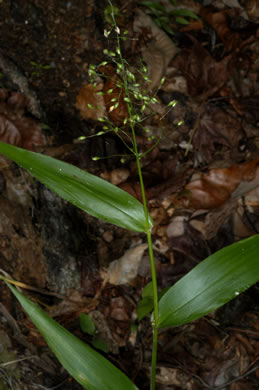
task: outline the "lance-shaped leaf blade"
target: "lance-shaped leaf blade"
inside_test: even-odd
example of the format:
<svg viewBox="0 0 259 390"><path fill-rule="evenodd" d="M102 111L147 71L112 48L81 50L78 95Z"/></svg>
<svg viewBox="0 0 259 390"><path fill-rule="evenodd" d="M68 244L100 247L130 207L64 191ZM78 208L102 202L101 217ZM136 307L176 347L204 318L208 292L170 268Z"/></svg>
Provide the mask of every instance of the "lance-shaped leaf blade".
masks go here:
<svg viewBox="0 0 259 390"><path fill-rule="evenodd" d="M69 332L55 321L8 282L7 284L21 304L23 308L42 335L49 346L65 369L69 372L71 376L87 390L112 390L116 389L131 390L139 390L128 377L100 354Z"/></svg>
<svg viewBox="0 0 259 390"><path fill-rule="evenodd" d="M48 156L36 153L7 144L0 142L0 153L7 157L29 171L31 175L35 177L49 188L57 193L61 197L90 214L96 217L113 224L134 231L143 232L152 227L152 220L150 216L148 226L147 225L143 205L131 195L112 184L96 176L86 172L74 166Z"/></svg>
<svg viewBox="0 0 259 390"><path fill-rule="evenodd" d="M164 328L172 326L178 326L197 319L215 310L254 284L259 280L259 235L256 235L231 245L215 253L204 260L168 290L163 296L159 302L159 328Z"/></svg>

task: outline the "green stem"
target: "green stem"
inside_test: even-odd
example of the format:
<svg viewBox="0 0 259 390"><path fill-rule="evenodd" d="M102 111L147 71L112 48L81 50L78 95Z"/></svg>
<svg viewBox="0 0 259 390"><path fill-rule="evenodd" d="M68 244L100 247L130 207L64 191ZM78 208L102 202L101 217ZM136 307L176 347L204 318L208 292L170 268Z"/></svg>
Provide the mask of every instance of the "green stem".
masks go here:
<svg viewBox="0 0 259 390"><path fill-rule="evenodd" d="M136 158L136 160L141 189L143 203L146 222L147 229L146 231L148 246L150 263L152 279L153 295L154 312L153 313L153 324L152 322L153 330L153 338L152 355L151 378L150 389L155 390L156 367L157 357L158 326L159 317L158 302L158 297L157 280L155 264L154 254L152 242L151 230L149 226L148 210L143 178L141 166L140 161L140 157L138 151L134 126L131 123L131 128L133 140L133 146ZM129 116L131 116L131 110L132 108L130 104L128 104Z"/></svg>
<svg viewBox="0 0 259 390"><path fill-rule="evenodd" d="M121 71L125 97L127 97L127 105L129 116L130 125L132 134L133 142L133 149L136 159L137 167L141 190L143 204L145 216L146 224L146 231L148 246L150 263L152 279L153 295L153 300L154 308L152 325L153 329L152 358L151 375L150 390L155 390L156 369L157 357L158 328L159 316L158 304L158 300L157 279L156 272L154 255L152 241L151 230L149 222L149 216L142 172L140 161L141 157L138 150L135 131L135 127L134 108L130 96L128 85L127 71L125 68L125 61L121 53L120 40L118 30L117 33L117 53L119 57L120 67ZM116 27L116 21L112 7L112 16L115 29ZM109 0L111 6L113 5Z"/></svg>
<svg viewBox="0 0 259 390"><path fill-rule="evenodd" d="M153 337L152 356L151 379L150 389L155 390L156 369L157 355L158 328L159 315L158 306L158 300L157 281L155 264L153 248L152 243L151 231L149 229L147 232L147 236L150 262L152 278L153 294L154 314L154 320L152 325L153 327Z"/></svg>

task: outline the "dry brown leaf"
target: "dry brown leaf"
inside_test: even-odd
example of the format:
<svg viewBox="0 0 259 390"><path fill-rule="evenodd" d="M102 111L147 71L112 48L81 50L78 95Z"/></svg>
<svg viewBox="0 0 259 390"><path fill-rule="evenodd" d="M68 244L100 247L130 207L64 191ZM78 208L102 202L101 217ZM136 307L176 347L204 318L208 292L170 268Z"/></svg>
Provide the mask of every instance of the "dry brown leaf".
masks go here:
<svg viewBox="0 0 259 390"><path fill-rule="evenodd" d="M122 85L122 81L116 73L114 67L110 64L105 66L99 67L99 71L104 74L107 78L103 89L104 95L104 100L107 111L110 119L114 124L121 125L123 124L124 120L129 118L129 115L127 105L124 100L125 94Z"/></svg>
<svg viewBox="0 0 259 390"><path fill-rule="evenodd" d="M257 23L258 23L259 19L259 5L258 0L239 0L240 4L244 6L246 10L248 17L252 22Z"/></svg>
<svg viewBox="0 0 259 390"><path fill-rule="evenodd" d="M227 168L222 168L212 169L206 174L201 173L195 174L192 179L185 187L180 200L175 200L175 205L198 209L212 209L222 206L227 201L231 199L237 199L246 193L259 185L259 157L258 159L241 164L237 164Z"/></svg>
<svg viewBox="0 0 259 390"><path fill-rule="evenodd" d="M0 141L4 142L28 149L33 150L33 146L41 146L47 144L39 122L28 116L26 116L26 111L28 103L26 96L18 92L9 92L3 89L0 89Z"/></svg>
<svg viewBox="0 0 259 390"><path fill-rule="evenodd" d="M76 107L80 112L80 114L84 119L89 120L89 119L96 120L100 118L104 117L106 110L104 102L104 98L98 94L103 88L103 82L99 82L95 88L92 84L84 84L80 89L76 99Z"/></svg>
<svg viewBox="0 0 259 390"><path fill-rule="evenodd" d="M236 99L236 104L235 108L237 111L239 115L243 115L248 123L251 123L255 125L259 122L259 95L252 95L254 96L242 97L238 98L240 99Z"/></svg>
<svg viewBox="0 0 259 390"><path fill-rule="evenodd" d="M180 29L181 32L199 31L200 31L204 29L204 24L202 20L200 19L198 20L194 20L192 21L187 25L181 28Z"/></svg>
<svg viewBox="0 0 259 390"><path fill-rule="evenodd" d="M176 54L178 50L176 46L166 33L159 28L155 25L150 17L140 10L139 9L135 18L133 27L135 32L139 34L143 34L147 31L150 31L151 35L149 42L146 46L141 49L142 54L143 58L147 65L148 71L148 76L152 82L148 86L148 90L151 91L160 86L160 82L162 78L165 74L169 63Z"/></svg>
<svg viewBox="0 0 259 390"><path fill-rule="evenodd" d="M233 8L218 12L214 12L210 7L205 7L200 10L200 15L215 31L218 36L222 41L226 49L231 51L235 49L240 46L241 41L238 33L233 31L229 28L228 21L237 17L240 13L239 9L235 9Z"/></svg>
<svg viewBox="0 0 259 390"><path fill-rule="evenodd" d="M120 259L114 261L110 264L108 268L107 273L104 277L110 284L117 285L121 285L126 284L132 281L137 276L138 270L143 254L147 247L147 244L141 244L137 246L129 249L128 249Z"/></svg>
<svg viewBox="0 0 259 390"><path fill-rule="evenodd" d="M231 54L222 59L221 61L217 62L209 53L196 39L191 36L189 36L193 43L192 48L183 50L176 57L171 63L171 65L177 68L187 80L189 96L201 96L201 99L204 100L211 96L224 86L230 75L234 66L233 61L233 55Z"/></svg>
<svg viewBox="0 0 259 390"><path fill-rule="evenodd" d="M109 314L110 318L117 321L130 321L130 313L128 309L128 303L124 297L122 296L118 296L120 297L116 297L112 298L111 303L111 310Z"/></svg>
<svg viewBox="0 0 259 390"><path fill-rule="evenodd" d="M208 163L215 160L215 153L219 145L224 145L234 158L239 152L238 147L244 135L241 124L236 117L225 111L221 108L213 105L207 105L205 111L201 116L198 126L193 138L193 146L198 154L197 159L200 162L204 162Z"/></svg>
<svg viewBox="0 0 259 390"><path fill-rule="evenodd" d="M118 168L111 171L104 171L100 176L104 179L111 182L112 184L117 185L118 185L126 181L130 175L130 171L128 169L124 168Z"/></svg>
<svg viewBox="0 0 259 390"><path fill-rule="evenodd" d="M138 183L134 183L126 182L119 185L120 188L127 192L141 202L142 202L142 197L140 184ZM147 196L148 198L148 193Z"/></svg>

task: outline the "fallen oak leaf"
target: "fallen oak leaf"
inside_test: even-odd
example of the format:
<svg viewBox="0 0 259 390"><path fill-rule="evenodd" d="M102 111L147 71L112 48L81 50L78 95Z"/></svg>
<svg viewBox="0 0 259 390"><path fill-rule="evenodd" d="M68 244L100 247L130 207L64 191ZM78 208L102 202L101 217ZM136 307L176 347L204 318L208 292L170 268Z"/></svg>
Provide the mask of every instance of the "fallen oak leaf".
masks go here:
<svg viewBox="0 0 259 390"><path fill-rule="evenodd" d="M236 164L230 167L212 169L206 174L202 173L194 174L190 182L186 185L178 198L173 199L176 207L185 207L197 209L212 209L222 206L227 201L231 199L236 199L242 196L246 193L259 185L259 158L242 164Z"/></svg>

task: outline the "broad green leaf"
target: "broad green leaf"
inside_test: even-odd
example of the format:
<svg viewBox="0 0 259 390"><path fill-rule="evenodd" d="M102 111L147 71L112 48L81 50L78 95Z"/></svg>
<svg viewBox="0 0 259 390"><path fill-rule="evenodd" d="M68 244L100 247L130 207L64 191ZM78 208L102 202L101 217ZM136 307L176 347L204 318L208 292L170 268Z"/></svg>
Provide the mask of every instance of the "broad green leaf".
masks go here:
<svg viewBox="0 0 259 390"><path fill-rule="evenodd" d="M51 157L36 153L7 144L0 142L0 153L12 160L29 171L31 175L35 177L49 188L57 193L59 196L92 215L121 227L134 231L143 232L152 226L152 220L149 216L149 225L147 228L143 205L128 193L98 177L88 173L74 166Z"/></svg>
<svg viewBox="0 0 259 390"><path fill-rule="evenodd" d="M43 336L45 340L60 362L73 378L83 386L86 390L113 390L117 389L130 390L138 390L138 388L132 383L128 377L100 354L69 332L50 317L46 313L33 303L9 283L6 282L13 293L19 301L25 311L29 316L34 324Z"/></svg>
<svg viewBox="0 0 259 390"><path fill-rule="evenodd" d="M231 245L221 250L210 256L198 265L180 280L165 293L159 302L159 328L182 325L199 318L218 308L254 284L259 280L259 235L256 235Z"/></svg>
<svg viewBox="0 0 259 390"><path fill-rule="evenodd" d="M88 334L92 336L95 334L96 330L95 324L92 318L88 315L84 313L83 312L80 316L80 327L83 332Z"/></svg>

